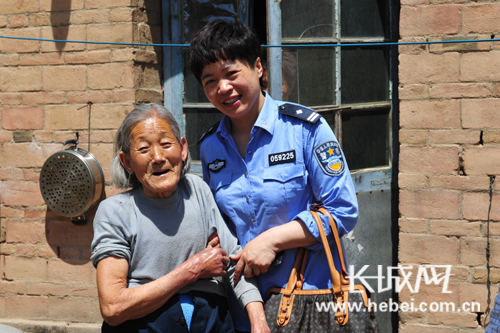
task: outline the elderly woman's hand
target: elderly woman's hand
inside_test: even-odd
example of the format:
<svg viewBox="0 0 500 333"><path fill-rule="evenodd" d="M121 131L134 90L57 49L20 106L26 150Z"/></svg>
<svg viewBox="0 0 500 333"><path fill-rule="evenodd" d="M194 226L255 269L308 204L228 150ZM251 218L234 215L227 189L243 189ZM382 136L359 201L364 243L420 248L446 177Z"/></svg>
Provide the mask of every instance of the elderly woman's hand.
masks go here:
<svg viewBox="0 0 500 333"><path fill-rule="evenodd" d="M191 257L186 263L189 263L188 268L189 271L197 276L197 279L200 279L226 275L227 271L226 271L229 261L226 250L219 247L215 247L211 248L207 248Z"/></svg>

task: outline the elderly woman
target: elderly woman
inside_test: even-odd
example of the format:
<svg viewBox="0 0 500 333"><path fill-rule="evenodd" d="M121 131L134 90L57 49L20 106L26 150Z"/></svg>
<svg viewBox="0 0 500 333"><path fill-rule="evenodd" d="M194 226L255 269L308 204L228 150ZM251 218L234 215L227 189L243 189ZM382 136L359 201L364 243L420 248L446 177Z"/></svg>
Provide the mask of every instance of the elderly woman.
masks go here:
<svg viewBox="0 0 500 333"><path fill-rule="evenodd" d="M94 238L92 244L92 263L97 269L97 283L101 312L104 319L102 332L230 332L234 331L225 296L225 286L230 285L252 320L252 330L257 331L268 331L260 294L252 280L242 280L235 286L232 281L234 266L229 264L227 254L232 255L242 250L221 217L209 189L200 177L187 174L190 164L187 141L180 134L179 125L169 111L160 105L141 105L127 115L116 135L111 173L111 180L117 188L133 188L105 200L99 206L94 221ZM220 247L207 246L210 237L216 230L219 238Z"/></svg>

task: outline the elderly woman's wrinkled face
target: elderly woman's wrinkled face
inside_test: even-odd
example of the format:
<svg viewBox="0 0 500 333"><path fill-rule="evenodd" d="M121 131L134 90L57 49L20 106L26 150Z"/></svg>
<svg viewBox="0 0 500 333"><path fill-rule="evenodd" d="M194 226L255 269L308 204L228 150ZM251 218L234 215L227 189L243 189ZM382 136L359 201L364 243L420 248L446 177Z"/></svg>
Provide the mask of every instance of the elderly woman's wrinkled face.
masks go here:
<svg viewBox="0 0 500 333"><path fill-rule="evenodd" d="M174 192L180 179L184 160L186 160L188 152L188 147L185 139L181 137L181 143L179 143L171 129L169 122L161 118L153 117L139 122L133 126L131 131L130 154L128 155L120 151L120 159L123 166L129 173L133 172L141 184L146 195L153 197L168 197Z"/></svg>

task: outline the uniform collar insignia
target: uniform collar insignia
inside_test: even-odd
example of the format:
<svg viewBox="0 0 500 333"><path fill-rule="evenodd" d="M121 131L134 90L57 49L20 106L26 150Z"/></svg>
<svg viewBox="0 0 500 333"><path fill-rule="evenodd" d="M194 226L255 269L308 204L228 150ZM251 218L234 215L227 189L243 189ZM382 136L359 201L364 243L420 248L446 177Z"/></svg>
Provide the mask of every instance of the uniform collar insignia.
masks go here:
<svg viewBox="0 0 500 333"><path fill-rule="evenodd" d="M316 123L321 117L321 115L315 111L309 108L299 105L289 103L285 103L280 105L278 109L281 114L285 114L302 120L312 124Z"/></svg>

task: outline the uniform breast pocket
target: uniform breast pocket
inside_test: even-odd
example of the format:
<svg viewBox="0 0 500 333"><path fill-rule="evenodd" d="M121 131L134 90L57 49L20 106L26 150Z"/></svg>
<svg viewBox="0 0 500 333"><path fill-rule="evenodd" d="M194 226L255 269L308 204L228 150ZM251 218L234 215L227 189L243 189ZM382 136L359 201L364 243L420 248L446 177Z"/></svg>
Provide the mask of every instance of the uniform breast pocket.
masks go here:
<svg viewBox="0 0 500 333"><path fill-rule="evenodd" d="M216 192L217 191L222 187L228 186L231 182L232 178L232 174L229 172L221 173L214 173L210 175L210 183L209 185L212 190L212 191Z"/></svg>
<svg viewBox="0 0 500 333"><path fill-rule="evenodd" d="M227 203L231 202L231 193L230 186L232 182L232 173L228 172L220 172L218 173L214 173L210 175L210 180L209 185L211 189L214 194L215 199L220 209L227 215L231 217L235 215L234 209L231 208Z"/></svg>
<svg viewBox="0 0 500 333"><path fill-rule="evenodd" d="M303 164L282 165L272 165L264 170L264 184L266 200L266 207L269 212L278 213L282 214L292 210L291 207L298 204L297 200L300 200L307 181L307 172Z"/></svg>

